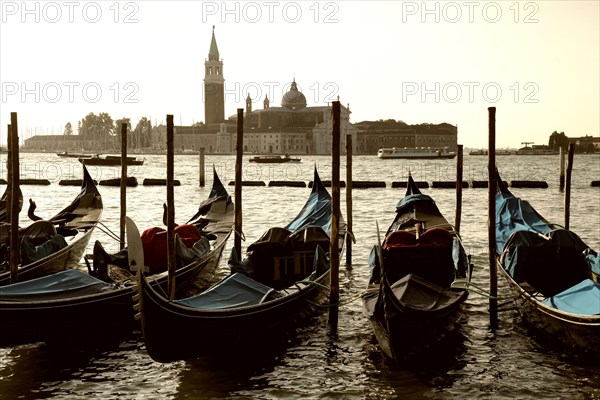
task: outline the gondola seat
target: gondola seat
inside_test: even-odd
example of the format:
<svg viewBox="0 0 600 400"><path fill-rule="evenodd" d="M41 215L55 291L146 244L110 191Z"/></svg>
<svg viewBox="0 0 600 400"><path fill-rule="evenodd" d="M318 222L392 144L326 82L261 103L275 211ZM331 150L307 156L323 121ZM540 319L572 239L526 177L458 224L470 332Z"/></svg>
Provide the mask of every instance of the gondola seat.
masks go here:
<svg viewBox="0 0 600 400"><path fill-rule="evenodd" d="M448 287L454 279L454 261L452 257L452 245L454 238L449 231L439 228L433 228L422 233L418 240L411 232L401 231L396 231L389 235L386 241L387 245L384 249L384 257L385 273L390 285L408 274L414 274L435 284L442 287ZM409 244L412 239L409 235L415 237L413 246Z"/></svg>

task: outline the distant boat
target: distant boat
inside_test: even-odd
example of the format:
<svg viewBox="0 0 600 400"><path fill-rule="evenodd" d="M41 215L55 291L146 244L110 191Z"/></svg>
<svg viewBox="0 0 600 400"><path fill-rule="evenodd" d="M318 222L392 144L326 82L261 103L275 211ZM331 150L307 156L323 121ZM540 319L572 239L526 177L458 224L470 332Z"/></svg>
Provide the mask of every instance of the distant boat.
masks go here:
<svg viewBox="0 0 600 400"><path fill-rule="evenodd" d="M275 155L256 156L249 159L249 162L264 163L286 163L301 162L301 158L293 158L286 154L285 156Z"/></svg>
<svg viewBox="0 0 600 400"><path fill-rule="evenodd" d="M530 147L526 145L531 143L529 142L524 142L525 146L519 149L516 153L518 155L558 155L559 152L545 145L533 145Z"/></svg>
<svg viewBox="0 0 600 400"><path fill-rule="evenodd" d="M512 155L516 154L516 150L510 149L496 149L495 152L496 155ZM488 150L486 149L479 149L477 150L473 150L469 152L469 155L488 155Z"/></svg>
<svg viewBox="0 0 600 400"><path fill-rule="evenodd" d="M488 151L483 149L477 149L479 150L474 150L469 152L469 155L488 155Z"/></svg>
<svg viewBox="0 0 600 400"><path fill-rule="evenodd" d="M103 157L99 155L94 155L89 158L84 158L82 157L78 158L78 161L86 165L97 166L117 166L121 165L121 156L107 155ZM136 159L136 157L126 157L126 162L128 166L142 166L144 162L143 158L142 160Z"/></svg>
<svg viewBox="0 0 600 400"><path fill-rule="evenodd" d="M442 149L430 148L399 148L394 147L390 148L383 148L379 149L377 156L382 159L392 159L396 158L401 159L451 159L456 157L456 152L448 152L446 148Z"/></svg>
<svg viewBox="0 0 600 400"><path fill-rule="evenodd" d="M59 156L61 157L76 158L91 158L92 156L91 154L77 153L71 153L67 151L63 151L65 152L56 153L58 157Z"/></svg>

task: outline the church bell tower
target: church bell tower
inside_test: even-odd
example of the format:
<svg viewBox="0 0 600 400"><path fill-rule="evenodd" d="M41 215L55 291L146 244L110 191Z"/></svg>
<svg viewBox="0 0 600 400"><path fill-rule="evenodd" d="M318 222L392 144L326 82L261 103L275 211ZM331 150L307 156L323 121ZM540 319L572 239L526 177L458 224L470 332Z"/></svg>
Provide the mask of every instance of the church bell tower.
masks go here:
<svg viewBox="0 0 600 400"><path fill-rule="evenodd" d="M205 125L219 123L225 120L224 109L224 90L223 63L220 59L213 26L212 38L209 51L208 58L205 62L204 95L205 119Z"/></svg>

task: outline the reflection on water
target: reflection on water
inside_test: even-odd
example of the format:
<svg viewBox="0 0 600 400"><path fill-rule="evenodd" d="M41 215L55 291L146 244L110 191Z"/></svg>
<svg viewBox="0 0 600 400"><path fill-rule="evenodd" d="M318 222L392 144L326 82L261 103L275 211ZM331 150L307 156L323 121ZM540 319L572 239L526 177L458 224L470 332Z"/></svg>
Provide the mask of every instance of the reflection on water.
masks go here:
<svg viewBox="0 0 600 400"><path fill-rule="evenodd" d="M428 162L380 159L359 155L353 162L354 179L385 181L387 188L355 190L353 194L355 243L351 268L341 267L340 286L341 305L337 329L329 327L326 311L315 315L275 345L271 342L225 356L165 364L154 363L146 353L139 332L118 345L92 350L64 349L38 344L0 350L0 399L100 398L104 399L255 398L350 398L383 399L412 398L445 399L503 398L591 399L600 397L600 361L565 353L560 347L530 331L509 303L500 314L498 329L490 330L487 297L472 293L467 301L465 321L455 335L421 356L397 365L390 364L379 351L368 321L363 315L359 296L366 286L369 274L367 263L370 248L377 240L375 221L385 230L393 217L395 205L405 191L389 187L391 182L405 180L409 170L417 181L454 180L455 160ZM558 191L558 157L505 156L497 159L504 180L547 180L549 189L514 189L515 194L528 200L547 220L563 224L563 193ZM294 217L306 199L307 188L244 187L243 192L243 229L247 245L258 238L269 226L283 226ZM51 179L51 186L22 186L24 199L33 198L38 206L37 213L43 217L50 217L78 192L80 188L58 186L58 180L81 178L81 167L77 161L59 159L53 154L22 154L22 178ZM600 155L576 155L573 173L571 226L593 249L600 250L600 189L590 187L590 182L600 178ZM198 203L207 196L211 184L213 163L225 184L234 179L234 156L207 156L207 187L198 188L198 157L176 156L175 173L182 185L175 188L176 221L184 221L195 213ZM461 235L475 265L473 282L484 290L490 286L487 265L487 189L463 189ZM331 163L329 158L306 156L302 163L293 165L259 166L245 162L243 171L245 180L311 180L314 165L318 166L322 179L330 179ZM141 229L160 224L166 193L165 187L127 188L127 211ZM105 206L103 222L113 233L119 230L119 188L100 187ZM128 169L139 180L165 177L165 156L146 156L145 166ZM455 192L447 189L426 189L450 222L454 220ZM487 180L486 157L465 156L465 180ZM90 168L95 179L119 177L119 168ZM100 239L107 249L118 249L118 244L98 229L90 243ZM499 280L499 304L510 301L506 284ZM230 242L224 253L221 274L225 274ZM345 194L342 188L342 210L345 210ZM5 174L4 162L0 159L0 172ZM21 225L27 224L26 216L21 213Z"/></svg>

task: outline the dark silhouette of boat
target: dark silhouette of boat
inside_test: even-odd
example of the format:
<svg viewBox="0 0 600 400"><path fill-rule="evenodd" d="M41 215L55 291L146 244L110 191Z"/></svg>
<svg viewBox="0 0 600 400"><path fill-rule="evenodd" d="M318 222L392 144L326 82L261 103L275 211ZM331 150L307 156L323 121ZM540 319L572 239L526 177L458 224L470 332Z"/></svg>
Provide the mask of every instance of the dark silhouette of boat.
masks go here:
<svg viewBox="0 0 600 400"><path fill-rule="evenodd" d="M92 154L79 153L73 153L66 151L62 152L56 153L58 157L75 158L91 158L92 156Z"/></svg>
<svg viewBox="0 0 600 400"><path fill-rule="evenodd" d="M86 165L97 166L121 166L121 156L108 155L104 156L94 155L89 158L78 158L78 161ZM144 161L136 158L137 157L126 157L126 162L128 166L139 166L143 165Z"/></svg>
<svg viewBox="0 0 600 400"><path fill-rule="evenodd" d="M287 154L283 156L279 155L273 155L257 156L249 158L249 162L262 163L282 163L301 162L301 158L292 158Z"/></svg>

